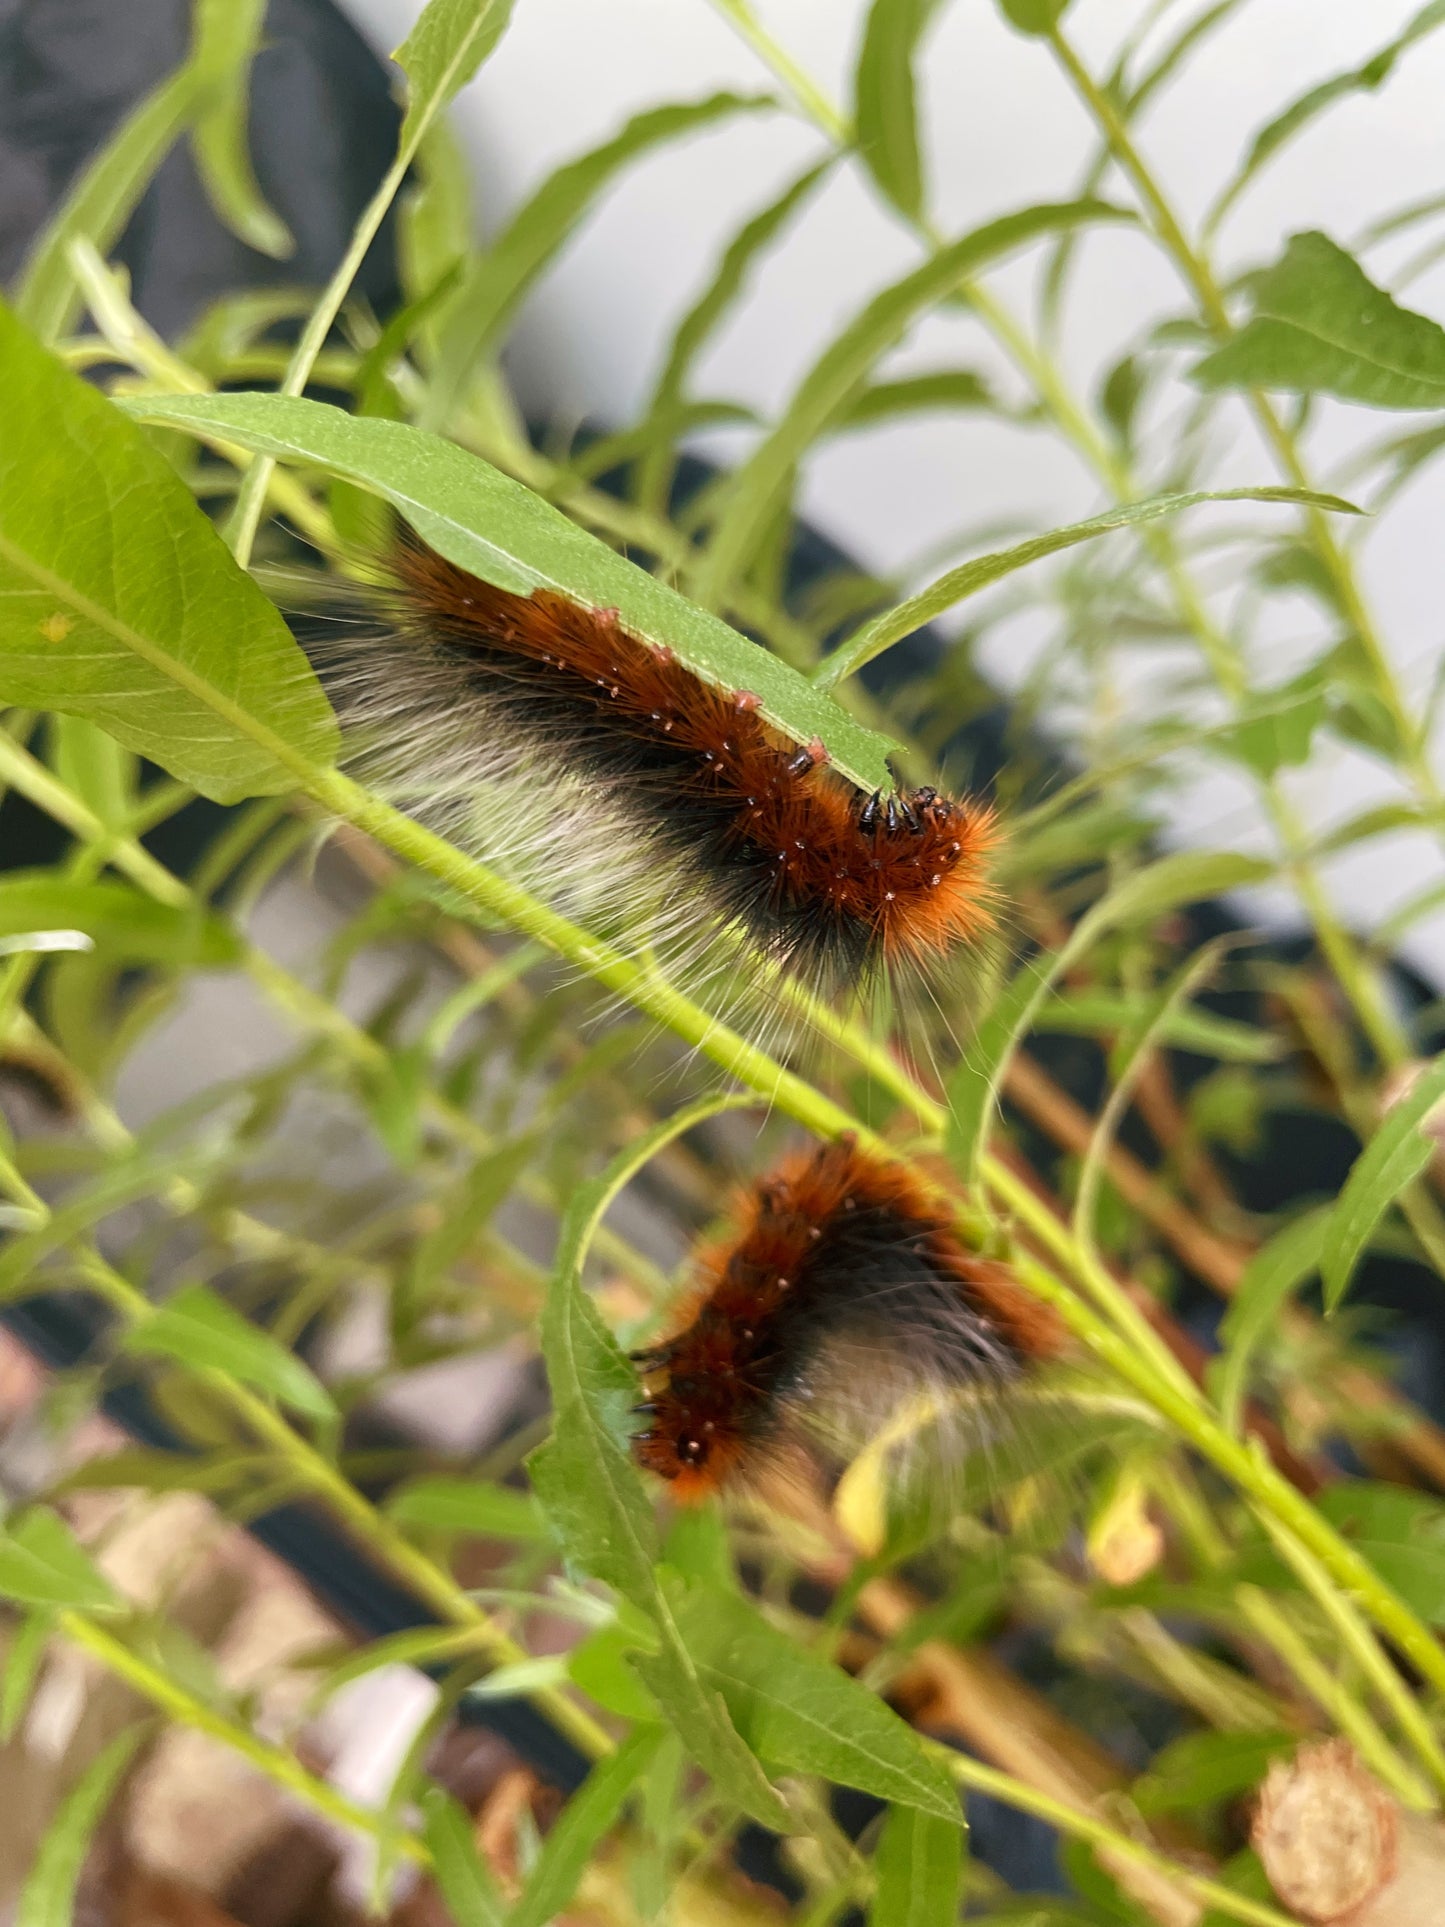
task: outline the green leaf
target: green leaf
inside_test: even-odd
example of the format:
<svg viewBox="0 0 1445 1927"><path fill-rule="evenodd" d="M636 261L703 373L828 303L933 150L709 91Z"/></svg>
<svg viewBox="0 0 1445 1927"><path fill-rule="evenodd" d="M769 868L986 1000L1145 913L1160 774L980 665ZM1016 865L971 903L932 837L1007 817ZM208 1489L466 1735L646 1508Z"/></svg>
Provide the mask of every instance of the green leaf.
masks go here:
<svg viewBox="0 0 1445 1927"><path fill-rule="evenodd" d="M430 0L406 40L392 57L408 78L408 104L398 144L404 149L410 140L418 140L439 111L473 78L507 29L512 9L511 0Z"/></svg>
<svg viewBox="0 0 1445 1927"><path fill-rule="evenodd" d="M504 1927L508 1910L494 1876L477 1851L470 1819L457 1802L439 1788L433 1787L422 1798L425 1840L432 1857L432 1870L438 1889L455 1922L468 1927Z"/></svg>
<svg viewBox="0 0 1445 1927"><path fill-rule="evenodd" d="M1080 920L1067 943L1050 958L1026 965L1010 981L982 1023L949 1082L945 1153L971 1184L988 1140L997 1099L1013 1056L1027 1034L1055 981L1075 966L1096 941L1112 929L1136 926L1180 907L1273 876L1273 866L1262 860L1227 852L1180 852L1163 858L1124 878Z"/></svg>
<svg viewBox="0 0 1445 1927"><path fill-rule="evenodd" d="M124 1611L124 1603L74 1538L61 1517L49 1507L36 1506L8 1522L0 1542L0 1594L27 1607L84 1611L93 1614Z"/></svg>
<svg viewBox="0 0 1445 1927"><path fill-rule="evenodd" d="M940 370L866 386L833 425L834 433L865 427L903 415L947 409L974 409L1000 412L1003 407L985 377L973 370Z"/></svg>
<svg viewBox="0 0 1445 1927"><path fill-rule="evenodd" d="M1146 1817L1173 1812L1190 1812L1248 1792L1259 1785L1273 1760L1294 1750L1298 1737L1281 1730L1270 1732L1226 1732L1206 1731L1187 1734L1163 1748L1130 1790L1132 1801Z"/></svg>
<svg viewBox="0 0 1445 1927"><path fill-rule="evenodd" d="M1341 498L1309 490L1272 486L1163 495L1112 509L1087 520L1030 539L1008 549L973 558L939 578L926 589L871 621L825 659L813 678L816 687L829 689L926 623L968 597L1036 561L1118 529L1148 523L1209 501L1247 500L1308 506L1356 514L1362 511Z"/></svg>
<svg viewBox="0 0 1445 1927"><path fill-rule="evenodd" d="M1184 1008L1170 1012L1159 1034L1162 1043L1226 1062L1263 1063L1275 1061L1284 1051L1281 1042L1265 1030L1196 1008ZM1140 1019L1148 998L1142 993L1099 990L1052 997L1038 1010L1032 1025L1037 1032L1093 1036L1134 1026Z"/></svg>
<svg viewBox="0 0 1445 1927"><path fill-rule="evenodd" d="M1320 1265L1331 1211L1323 1206L1289 1223L1252 1256L1219 1328L1224 1351L1211 1373L1211 1383L1224 1425L1232 1432L1240 1432L1251 1362L1260 1342L1276 1324L1282 1305Z"/></svg>
<svg viewBox="0 0 1445 1927"><path fill-rule="evenodd" d="M629 1794L649 1765L663 1740L665 1729L655 1726L634 1731L611 1757L595 1763L582 1787L573 1795L550 1830L518 1900L507 1917L507 1927L543 1927L569 1905L594 1850L616 1821Z"/></svg>
<svg viewBox="0 0 1445 1927"><path fill-rule="evenodd" d="M701 1684L655 1575L660 1553L652 1510L625 1443L638 1379L581 1287L580 1272L595 1232L613 1198L664 1144L707 1117L749 1100L714 1095L654 1127L609 1166L605 1174L579 1187L563 1220L554 1275L541 1321L541 1341L554 1404L553 1437L527 1460L534 1489L571 1561L639 1606L657 1625L662 1643L656 1655L635 1657L636 1668L724 1799L731 1799L765 1825L784 1825L787 1812L729 1722L721 1702Z"/></svg>
<svg viewBox="0 0 1445 1927"><path fill-rule="evenodd" d="M955 1819L947 1819L909 1807L894 1805L886 1818L875 1856L877 1883L869 1918L874 1927L953 1927L958 1918L962 1886L964 1831Z"/></svg>
<svg viewBox="0 0 1445 1927"><path fill-rule="evenodd" d="M796 742L822 738L837 769L865 789L892 787L886 759L894 748L888 739L861 725L772 653L757 646L578 527L536 494L455 444L398 421L354 417L324 404L269 393L208 396L149 396L129 402L130 411L148 420L224 436L258 452L304 461L359 483L390 501L426 541L455 564L521 595L543 586L598 608L615 607L629 630L649 641L668 646L700 677L732 692L750 690L759 696L763 713Z"/></svg>
<svg viewBox="0 0 1445 1927"><path fill-rule="evenodd" d="M1020 31L1031 36L1045 36L1053 30L1069 4L1069 0L999 0L1000 9L1010 24Z"/></svg>
<svg viewBox="0 0 1445 1927"><path fill-rule="evenodd" d="M989 264L1044 234L1092 221L1133 219L1127 211L1095 199L1035 206L999 218L945 246L907 276L875 297L832 342L799 386L778 424L725 486L725 502L700 570L697 595L710 606L718 606L776 515L798 462L829 423L849 406L876 361L899 340L917 318Z"/></svg>
<svg viewBox="0 0 1445 1927"><path fill-rule="evenodd" d="M337 1411L329 1395L304 1362L201 1284L177 1291L154 1315L126 1333L125 1348L133 1353L166 1356L191 1367L219 1371L265 1392L310 1417L323 1421L335 1417Z"/></svg>
<svg viewBox="0 0 1445 1927"><path fill-rule="evenodd" d="M217 802L290 789L296 756L330 762L336 746L335 721L311 670L278 614L236 564L168 462L130 421L38 345L7 311L0 307L0 374L8 401L0 455L0 700L90 716L125 745L142 752Z"/></svg>
<svg viewBox="0 0 1445 1927"><path fill-rule="evenodd" d="M1308 88L1260 130L1251 145L1243 166L1216 203L1206 222L1206 232L1215 230L1230 207L1265 164L1282 149L1285 144L1336 101L1358 92L1378 90L1388 79L1401 55L1445 21L1445 0L1432 0L1414 15L1399 34L1365 62Z"/></svg>
<svg viewBox="0 0 1445 1927"><path fill-rule="evenodd" d="M839 1669L809 1655L737 1593L699 1587L686 1594L677 1606L677 1628L704 1682L721 1693L736 1727L759 1758L781 1769L815 1774L962 1827L962 1814L957 1793L945 1773L930 1758L916 1733L873 1693Z"/></svg>
<svg viewBox="0 0 1445 1927"><path fill-rule="evenodd" d="M52 870L16 871L0 878L0 937L47 930L76 930L88 937L103 958L116 961L165 963L177 968L214 968L236 963L240 955L240 941L226 925L200 908L162 904L121 881L76 882Z"/></svg>
<svg viewBox="0 0 1445 1927"><path fill-rule="evenodd" d="M496 347L528 290L577 228L589 206L624 166L657 146L738 113L774 108L773 98L721 92L702 100L651 108L631 118L613 138L555 171L514 215L492 245L469 267L440 331L435 368L420 418L423 428L440 429L453 419L473 370Z"/></svg>
<svg viewBox="0 0 1445 1927"><path fill-rule="evenodd" d="M202 182L217 216L247 245L276 260L294 253L294 241L287 227L262 196L251 163L248 139L250 69L260 43L267 0L197 0L193 16L194 62L207 93L192 130L192 148Z"/></svg>
<svg viewBox="0 0 1445 1927"><path fill-rule="evenodd" d="M913 61L919 42L939 0L872 0L855 77L855 135L858 152L881 190L907 217L918 218L923 208L923 183L918 141Z"/></svg>
<svg viewBox="0 0 1445 1927"><path fill-rule="evenodd" d="M386 1503L386 1515L399 1524L531 1542L547 1537L532 1497L486 1480L438 1476L416 1480L397 1491Z"/></svg>
<svg viewBox="0 0 1445 1927"><path fill-rule="evenodd" d="M53 1613L47 1609L37 1609L25 1615L13 1629L0 1678L0 1744L8 1744L17 1732L29 1705L33 1688L53 1630Z"/></svg>
<svg viewBox="0 0 1445 1927"><path fill-rule="evenodd" d="M1388 1585L1433 1627L1445 1626L1445 1509L1436 1498L1387 1485L1361 1481L1343 1482L1319 1495L1315 1502L1323 1515L1363 1554Z"/></svg>
<svg viewBox="0 0 1445 1927"><path fill-rule="evenodd" d="M1354 259L1321 232L1294 235L1280 260L1252 281L1254 316L1231 340L1194 366L1190 377L1206 389L1264 388L1296 393L1321 393L1379 408L1410 409L1445 407L1445 330L1432 320L1402 307L1370 281Z"/></svg>
<svg viewBox="0 0 1445 1927"><path fill-rule="evenodd" d="M1445 1095L1445 1058L1443 1054L1421 1073L1408 1091L1394 1103L1353 1164L1326 1226L1320 1260L1326 1310L1332 1313L1343 1299L1355 1267L1386 1210L1425 1169L1439 1144L1424 1128L1433 1109Z"/></svg>
<svg viewBox="0 0 1445 1927"><path fill-rule="evenodd" d="M189 61L139 102L83 170L29 254L15 294L16 312L42 341L52 341L72 330L81 304L67 252L72 241L83 235L104 255L119 236L156 171L191 119L204 94L200 75ZM7 377L5 394L13 400L16 391Z"/></svg>
<svg viewBox="0 0 1445 1927"><path fill-rule="evenodd" d="M91 1763L61 1805L40 1844L18 1902L14 1927L71 1927L75 1917L76 1888L94 1834L148 1730L135 1725L118 1735Z"/></svg>
<svg viewBox="0 0 1445 1927"><path fill-rule="evenodd" d="M1234 728L1220 733L1211 740L1224 751L1267 780L1284 768L1305 766L1311 756L1315 732L1326 718L1327 696L1325 681L1315 667L1285 685L1256 694Z"/></svg>

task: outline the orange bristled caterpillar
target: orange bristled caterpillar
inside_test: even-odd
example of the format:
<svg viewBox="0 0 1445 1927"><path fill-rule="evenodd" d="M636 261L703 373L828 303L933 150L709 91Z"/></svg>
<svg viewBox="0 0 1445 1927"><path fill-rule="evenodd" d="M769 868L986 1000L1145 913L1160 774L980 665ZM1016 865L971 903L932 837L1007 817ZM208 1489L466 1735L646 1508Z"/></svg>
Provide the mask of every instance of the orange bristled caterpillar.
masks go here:
<svg viewBox="0 0 1445 1927"><path fill-rule="evenodd" d="M1058 1356L1064 1339L1053 1313L1019 1286L1006 1267L967 1250L937 1196L906 1168L865 1154L846 1138L786 1161L745 1196L735 1236L697 1260L698 1287L676 1332L634 1356L644 1374L643 1429L633 1439L634 1457L686 1504L732 1488L758 1487L768 1475L808 1457L819 1434L857 1446L913 1401L931 1401L943 1411L960 1396L1004 1391L1031 1363ZM978 1443L980 1398L973 1397L968 1425Z"/></svg>
<svg viewBox="0 0 1445 1927"><path fill-rule="evenodd" d="M930 787L869 796L831 769L820 741L799 748L761 716L757 697L708 685L668 651L631 635L612 611L592 609L550 590L523 596L485 583L409 537L395 546L382 571L383 633L346 635L317 651L328 684L362 744L367 773L404 803L449 815L449 828L553 901L606 914L648 903L646 939L665 955L705 951L710 931L729 926L768 961L820 991L868 981L879 968L933 962L988 928L994 920L985 870L996 827L987 803L949 800Z"/></svg>

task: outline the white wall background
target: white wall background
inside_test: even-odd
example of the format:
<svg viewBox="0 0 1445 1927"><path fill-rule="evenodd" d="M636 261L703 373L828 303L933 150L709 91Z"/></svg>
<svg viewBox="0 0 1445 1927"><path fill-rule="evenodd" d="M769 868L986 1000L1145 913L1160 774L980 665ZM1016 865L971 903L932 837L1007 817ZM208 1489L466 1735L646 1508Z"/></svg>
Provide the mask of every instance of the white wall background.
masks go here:
<svg viewBox="0 0 1445 1927"><path fill-rule="evenodd" d="M663 149L629 169L579 232L522 314L510 365L526 406L544 417L622 423L646 398L670 333L733 231L818 152L818 137L797 118L747 116ZM706 0L518 0L510 33L455 109L489 230L556 165L601 140L640 107L728 88L766 90L768 75ZM820 452L804 481L804 508L871 567L896 570L952 532L998 519L1044 529L1102 506L1097 484L1051 434L1021 434L983 416L953 414L849 437ZM947 234L1039 199L1070 197L1096 141L1045 49L1006 28L992 0L954 0L941 9L922 62L924 138L935 222ZM1417 10L1418 0L1252 0L1198 52L1142 125L1141 142L1188 223L1203 212L1260 125L1303 88L1369 56ZM1225 231L1225 268L1271 257L1289 232L1318 226L1347 244L1376 213L1445 187L1445 30L1413 50L1381 93L1356 96L1324 116L1263 175ZM830 181L756 275L753 291L698 369L697 390L774 412L829 338L872 293L917 263L918 246L847 169ZM1433 469L1393 509L1365 549L1365 582L1407 689L1426 687L1445 638L1444 469ZM1069 376L1085 390L1149 321L1187 305L1169 267L1145 238L1125 230L1093 230L1087 238L1069 312ZM864 10L861 0L759 0L768 27L832 98L845 104ZM1439 873L1438 846L1402 835L1341 856L1328 871L1339 907L1352 923L1369 926ZM1264 847L1245 788L1222 772L1201 777L1176 797L1178 840ZM1292 785L1309 822L1327 826L1391 792L1366 758L1338 749ZM889 371L965 365L992 371L1008 393L1020 385L975 325L933 317L916 332ZM1142 9L1131 0L1080 0L1068 15L1072 38L1099 72ZM1210 479L1216 486L1278 479L1240 414ZM420 0L345 0L380 52L399 44L420 9ZM1339 409L1326 425L1323 449L1334 454L1412 418ZM1039 639L1027 624L999 632L986 665L1005 683L1020 675ZM1306 642L1319 646L1319 619L1302 604L1279 614L1277 681ZM1419 925L1406 951L1445 985L1445 917ZM1411 285L1409 305L1445 314L1445 271ZM1020 261L990 283L1021 302L1033 269ZM1289 916L1287 897L1261 896L1259 914ZM741 444L720 433L704 447L730 457Z"/></svg>

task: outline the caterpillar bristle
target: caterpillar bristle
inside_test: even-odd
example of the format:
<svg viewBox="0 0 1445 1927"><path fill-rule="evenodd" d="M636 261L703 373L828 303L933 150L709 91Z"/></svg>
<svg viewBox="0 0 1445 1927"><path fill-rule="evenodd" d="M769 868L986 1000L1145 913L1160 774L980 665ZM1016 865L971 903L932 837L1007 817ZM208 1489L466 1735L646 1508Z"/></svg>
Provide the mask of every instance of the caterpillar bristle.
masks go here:
<svg viewBox="0 0 1445 1927"><path fill-rule="evenodd" d="M1052 1313L1023 1289L1006 1268L966 1249L941 1203L910 1170L863 1153L843 1138L810 1155L791 1158L750 1191L740 1204L736 1235L698 1258L697 1286L679 1329L643 1354L647 1429L633 1437L633 1457L685 1504L737 1486L755 1486L807 1436L820 1431L860 1445L909 1399L930 1396L944 1402L961 1390L1003 1388L1032 1362L1057 1356L1063 1334Z"/></svg>
<svg viewBox="0 0 1445 1927"><path fill-rule="evenodd" d="M322 646L320 666L344 716L367 745L368 770L406 806L429 809L490 860L515 860L538 888L624 916L639 905L647 943L705 951L708 929L733 929L764 960L820 992L868 982L882 970L937 960L991 928L994 916L986 869L996 827L987 803L944 799L931 787L869 798L831 768L822 742L790 742L763 717L757 695L708 685L672 654L629 633L614 609L592 609L550 590L520 595L483 581L409 538L381 563L378 597L390 631L363 649L347 639Z"/></svg>

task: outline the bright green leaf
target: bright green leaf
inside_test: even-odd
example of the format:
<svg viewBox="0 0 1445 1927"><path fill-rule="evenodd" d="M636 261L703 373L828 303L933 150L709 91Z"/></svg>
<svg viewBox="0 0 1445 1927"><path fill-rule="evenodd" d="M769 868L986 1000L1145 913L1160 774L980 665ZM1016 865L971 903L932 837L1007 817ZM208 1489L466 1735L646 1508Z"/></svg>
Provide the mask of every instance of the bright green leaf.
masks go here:
<svg viewBox="0 0 1445 1927"><path fill-rule="evenodd" d="M964 1831L958 1821L896 1804L886 1818L874 1860L877 1882L869 1918L874 1927L955 1927L958 1918L963 1874Z"/></svg>
<svg viewBox="0 0 1445 1927"><path fill-rule="evenodd" d="M130 1352L168 1357L191 1367L218 1371L268 1393L310 1417L322 1420L334 1418L336 1409L328 1393L303 1361L201 1284L181 1289L150 1318L128 1331L124 1344Z"/></svg>
<svg viewBox="0 0 1445 1927"><path fill-rule="evenodd" d="M198 909L158 903L130 885L114 880L77 882L51 870L13 872L0 877L0 937L45 930L75 930L85 934L103 958L114 961L164 963L176 968L214 968L237 962L241 951L238 939L222 922Z"/></svg>
<svg viewBox="0 0 1445 1927"><path fill-rule="evenodd" d="M91 1840L146 1733L145 1727L133 1726L115 1737L92 1762L59 1807L40 1844L19 1899L14 1927L73 1927L76 1890Z"/></svg>
<svg viewBox="0 0 1445 1927"><path fill-rule="evenodd" d="M1402 307L1372 283L1351 256L1320 232L1294 235L1280 260L1252 282L1254 315L1241 331L1191 370L1192 379L1208 389L1262 388L1297 393L1321 393L1379 408L1408 409L1445 407L1445 331L1437 322Z"/></svg>
<svg viewBox="0 0 1445 1927"><path fill-rule="evenodd" d="M399 142L401 147L420 135L443 107L473 78L507 29L512 9L511 0L430 0L405 41L392 56L408 78L408 104Z"/></svg>
<svg viewBox="0 0 1445 1927"><path fill-rule="evenodd" d="M478 1852L469 1817L457 1802L439 1788L429 1788L422 1801L425 1838L432 1857L432 1871L442 1898L455 1921L469 1927L504 1927L508 1909L494 1876Z"/></svg>
<svg viewBox="0 0 1445 1927"><path fill-rule="evenodd" d="M1445 1095L1445 1058L1443 1054L1418 1076L1412 1087L1393 1104L1353 1165L1326 1226L1320 1261L1326 1311L1336 1310L1346 1291L1355 1267L1386 1210L1425 1169L1438 1148L1438 1140L1425 1129L1432 1111Z"/></svg>
<svg viewBox="0 0 1445 1927"><path fill-rule="evenodd" d="M634 1731L610 1758L595 1763L582 1787L574 1793L551 1828L521 1894L507 1918L507 1927L543 1927L569 1905L592 1853L616 1821L627 1798L656 1753L666 1730L657 1726Z"/></svg>
<svg viewBox="0 0 1445 1927"><path fill-rule="evenodd" d="M1120 506L1082 522L1058 529L1003 550L969 560L893 609L879 615L826 658L813 678L816 687L831 687L940 614L988 586L1041 559L1120 528L1145 524L1209 501L1250 500L1308 506L1358 514L1357 507L1335 496L1302 489L1271 486L1167 495Z"/></svg>
<svg viewBox="0 0 1445 1927"><path fill-rule="evenodd" d="M260 43L267 0L197 0L193 15L194 61L206 91L192 130L192 146L199 174L213 208L225 224L248 246L279 260L294 252L294 242L284 223L263 198L251 164L248 134L251 66Z"/></svg>
<svg viewBox="0 0 1445 1927"><path fill-rule="evenodd" d="M0 307L0 374L7 394L5 432L0 441L0 699L91 716L112 735L220 802L293 787L292 758L331 761L336 745L335 718L281 617L236 564L168 462L133 424L38 345L7 311Z"/></svg>
<svg viewBox="0 0 1445 1927"><path fill-rule="evenodd" d="M1281 1730L1269 1732L1231 1732L1209 1731L1190 1733L1162 1748L1130 1790L1133 1803L1147 1816L1176 1812L1190 1812L1249 1792L1259 1785L1273 1760L1294 1751L1298 1737Z"/></svg>
<svg viewBox="0 0 1445 1927"><path fill-rule="evenodd" d="M0 1541L0 1594L27 1607L109 1613L122 1610L124 1603L77 1542L60 1516L48 1507L36 1506L7 1523Z"/></svg>
<svg viewBox="0 0 1445 1927"><path fill-rule="evenodd" d="M1031 36L1044 36L1052 31L1067 8L1070 0L999 0L1001 10L1008 21L1020 31Z"/></svg>
<svg viewBox="0 0 1445 1927"><path fill-rule="evenodd" d="M389 500L441 555L498 586L523 594L543 586L598 608L615 607L631 632L669 647L699 676L730 691L750 690L759 696L763 713L794 741L824 740L835 767L865 789L892 787L886 760L894 745L861 725L771 652L756 646L576 525L536 494L453 443L396 421L356 418L324 404L270 394L137 397L130 410L148 420L217 433L259 452L301 460L353 480Z"/></svg>
<svg viewBox="0 0 1445 1927"><path fill-rule="evenodd" d="M8 1745L24 1719L35 1683L53 1631L54 1614L48 1609L37 1609L25 1615L13 1629L4 1658L3 1672L0 1676L0 1744Z"/></svg>

